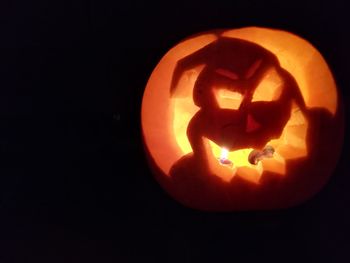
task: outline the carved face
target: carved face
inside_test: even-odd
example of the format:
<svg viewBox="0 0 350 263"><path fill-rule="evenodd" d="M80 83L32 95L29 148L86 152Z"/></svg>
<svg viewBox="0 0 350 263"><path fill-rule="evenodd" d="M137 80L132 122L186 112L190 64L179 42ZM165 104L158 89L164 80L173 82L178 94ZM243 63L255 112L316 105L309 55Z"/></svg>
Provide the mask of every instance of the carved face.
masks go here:
<svg viewBox="0 0 350 263"><path fill-rule="evenodd" d="M264 169L284 174L285 170L283 163L288 156L279 156L280 146L288 144L274 141L280 139L285 128L284 138L288 134L292 133L298 138L293 142L300 152L296 157L303 157L306 153L305 137L307 128L307 123L303 115L306 110L304 102L294 78L285 70L281 67L275 55L260 46L244 40L222 37L192 54L178 61L173 74L171 92L175 99L174 122L174 129L176 134L183 134L189 141L192 151L202 159L209 159L209 167L212 172L224 180L229 181L235 176L240 176L252 182L258 183ZM253 151L263 150L267 146L272 147L273 151L277 150L274 159L265 160L260 164L255 160L248 160ZM189 113L191 103L200 108L188 121L188 125L184 125L183 116ZM227 169L222 168L217 160L227 149ZM192 90L193 97L177 95L176 91L177 87L183 91L184 87ZM190 75L195 75L194 80L190 83ZM179 146L183 145L182 141L178 140ZM181 103L189 103L184 107ZM293 122L298 119L297 125ZM290 126L296 131L292 132Z"/></svg>
<svg viewBox="0 0 350 263"><path fill-rule="evenodd" d="M258 28L246 28L237 30L210 32L184 41L171 50L161 61L152 74L145 91L142 108L142 120L143 134L151 165L159 182L174 198L191 207L208 210L258 209L284 207L300 202L319 190L329 176L336 163L337 153L324 160L325 152L320 152L320 143L334 149L338 154L342 138L342 117L339 112L336 88L331 74L321 55L308 43L292 34L281 31ZM311 164L321 161L328 169L321 169ZM332 130L319 130L320 125L330 127ZM299 186L304 184L310 187L303 192ZM336 143L330 139L335 134L339 135ZM295 191L301 192L300 196L295 197ZM299 174L306 174L305 178Z"/></svg>
<svg viewBox="0 0 350 263"><path fill-rule="evenodd" d="M257 45L240 39L220 38L218 40L179 61L175 70L172 90L175 88L183 72L197 65L204 65L193 87L193 101L200 109L195 125L200 126L202 135L206 136L219 145L230 150L251 147L262 147L272 138L280 135L289 118L293 98L299 100L297 104L303 104L298 88L293 78L284 70L280 66L276 57L271 53Z"/></svg>

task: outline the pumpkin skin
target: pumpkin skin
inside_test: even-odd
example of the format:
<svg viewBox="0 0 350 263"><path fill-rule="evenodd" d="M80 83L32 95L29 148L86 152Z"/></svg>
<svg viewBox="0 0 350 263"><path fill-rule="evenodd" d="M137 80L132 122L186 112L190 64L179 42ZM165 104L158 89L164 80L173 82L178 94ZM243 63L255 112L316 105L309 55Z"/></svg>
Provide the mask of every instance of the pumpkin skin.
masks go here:
<svg viewBox="0 0 350 263"><path fill-rule="evenodd" d="M322 56L310 43L295 35L284 31L262 28L250 27L238 29L210 31L188 38L171 49L160 61L150 76L143 96L141 118L143 141L150 166L157 181L174 199L191 208L210 211L258 210L285 208L304 202L320 190L329 179L335 167L341 151L344 122L342 104L331 72Z"/></svg>

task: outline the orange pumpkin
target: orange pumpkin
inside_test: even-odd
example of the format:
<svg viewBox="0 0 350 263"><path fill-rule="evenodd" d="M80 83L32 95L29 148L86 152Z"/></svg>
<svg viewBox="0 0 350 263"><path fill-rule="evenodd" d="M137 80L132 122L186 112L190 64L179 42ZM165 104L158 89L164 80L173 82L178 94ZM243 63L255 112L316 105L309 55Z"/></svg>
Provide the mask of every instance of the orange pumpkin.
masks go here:
<svg viewBox="0 0 350 263"><path fill-rule="evenodd" d="M158 182L171 196L183 204L196 209L216 211L254 210L284 208L301 203L319 191L331 176L339 157L343 138L343 116L339 95L330 70L320 53L309 43L296 35L283 31L264 28L251 27L239 29L210 31L193 36L179 43L164 56L151 74L143 96L141 118L144 144L150 165Z"/></svg>

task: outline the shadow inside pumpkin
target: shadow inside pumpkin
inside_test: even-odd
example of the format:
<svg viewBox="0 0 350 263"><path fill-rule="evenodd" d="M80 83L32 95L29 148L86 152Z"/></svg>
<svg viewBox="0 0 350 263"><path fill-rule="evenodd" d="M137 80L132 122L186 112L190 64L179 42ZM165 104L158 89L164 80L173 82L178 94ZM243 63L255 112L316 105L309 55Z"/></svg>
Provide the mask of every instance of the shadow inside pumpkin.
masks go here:
<svg viewBox="0 0 350 263"><path fill-rule="evenodd" d="M296 174L302 174L302 170L309 171L311 166L315 165L312 161L305 165L300 160L314 156L311 152L320 150L313 148L320 132L327 132L327 128L319 131L319 120L330 125L332 117L325 109L307 109L295 79L280 65L276 56L260 46L244 40L221 37L221 38L179 61L174 71L170 94L175 98L183 96L177 89L181 77L186 70L200 66L201 68L193 87L192 102L199 108L187 125L187 136L192 152L186 154L172 166L170 173L171 184L177 185L175 194L187 205L208 210L253 209L285 207L304 199L310 191L305 185L312 184L314 180L321 180L317 176L317 168L313 168L314 173L305 178L300 178ZM297 169L300 173L288 172ZM271 150L266 155L266 148ZM248 159L255 154L256 158ZM293 199L289 196L299 196Z"/></svg>

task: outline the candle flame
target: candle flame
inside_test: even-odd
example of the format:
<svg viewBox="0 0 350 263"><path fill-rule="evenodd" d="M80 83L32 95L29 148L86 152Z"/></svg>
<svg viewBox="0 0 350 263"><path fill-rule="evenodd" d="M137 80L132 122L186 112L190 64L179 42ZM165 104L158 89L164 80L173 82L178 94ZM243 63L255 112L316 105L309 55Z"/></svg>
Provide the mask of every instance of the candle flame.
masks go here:
<svg viewBox="0 0 350 263"><path fill-rule="evenodd" d="M229 153L228 149L223 147L221 150L220 160L226 160L228 157L228 153Z"/></svg>

